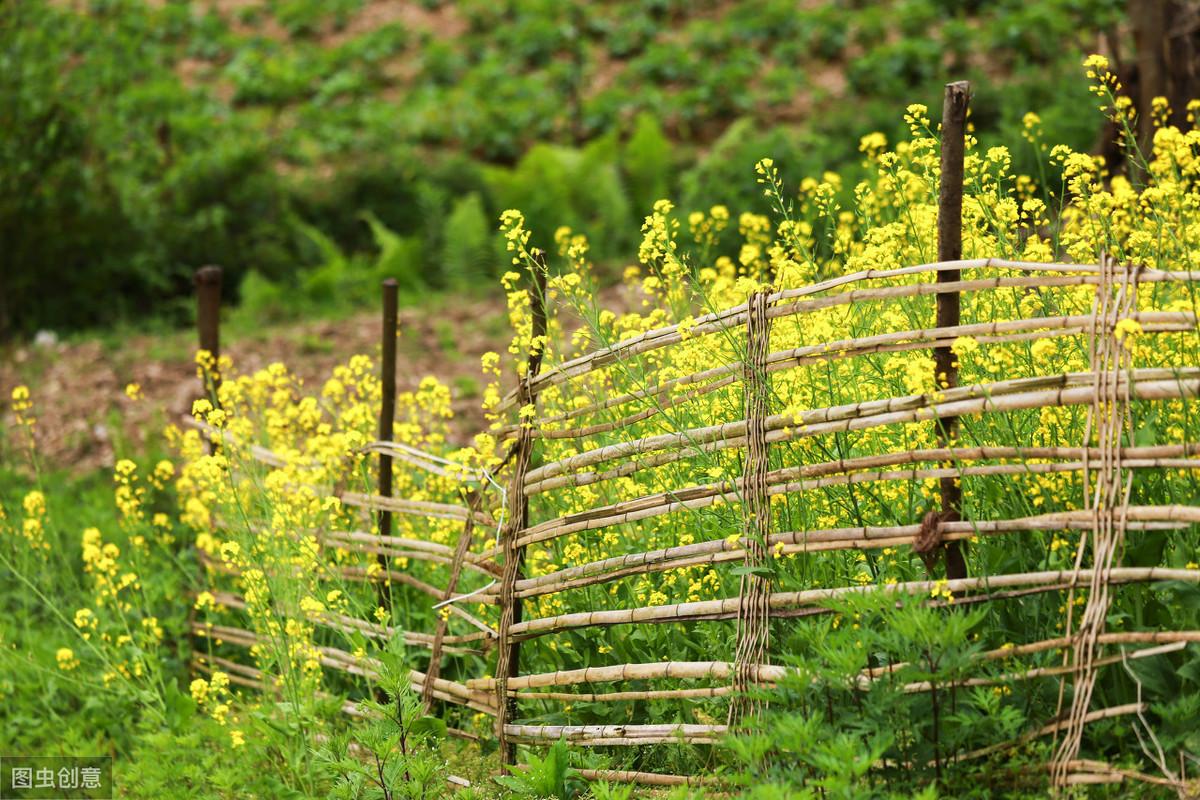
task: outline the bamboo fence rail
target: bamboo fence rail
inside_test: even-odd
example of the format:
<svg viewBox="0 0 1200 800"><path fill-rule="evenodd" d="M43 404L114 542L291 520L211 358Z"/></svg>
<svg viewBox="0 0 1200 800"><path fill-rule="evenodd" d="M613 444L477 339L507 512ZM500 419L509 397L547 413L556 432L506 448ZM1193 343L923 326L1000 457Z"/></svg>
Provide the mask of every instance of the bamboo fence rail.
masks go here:
<svg viewBox="0 0 1200 800"><path fill-rule="evenodd" d="M1093 317L1089 315L1039 317L1000 322L980 323L888 333L805 346L766 354L764 370L773 372L830 359L921 349L948 348L958 337L971 337L983 344L989 344L1086 334ZM580 438L619 429L655 416L664 410L708 394L735 382L744 366L739 362L668 381L653 389L621 396L629 400L659 397L680 385L687 385L718 376L723 378L656 405L617 420L574 429L540 428L531 434L539 439ZM1185 332L1196 328L1196 316L1190 312L1150 312L1130 312L1128 318L1140 323L1145 332ZM610 400L572 411L574 415L620 404ZM512 425L502 428L502 434L511 435L516 429ZM551 424L559 418L542 419L543 425Z"/></svg>
<svg viewBox="0 0 1200 800"><path fill-rule="evenodd" d="M920 283L874 289L859 289L818 299L783 301L811 295L856 282L893 277L894 271L868 271L821 284L767 295L769 318L793 316L820 309L869 301L1013 288L1024 289L1100 286L1103 280L1098 267L1092 266L1086 273L1055 276L1039 275L1032 277L996 277L934 283ZM530 387L540 391L628 358L684 341L685 335L677 326L670 326L643 333L608 347L565 362L539 376ZM747 306L743 304L724 311L698 317L685 333L688 339L728 330L746 324ZM1075 266L1027 262L1002 262L990 258L968 262L943 262L925 266L907 274L952 272L963 269L962 263L974 264L973 268L986 269L1002 263L1005 268L1028 272L1062 272L1059 268ZM1166 272L1143 268L1137 278L1142 283L1200 281L1200 272ZM517 407L515 393L509 393L499 406L498 411L510 411Z"/></svg>
<svg viewBox="0 0 1200 800"><path fill-rule="evenodd" d="M938 581L916 581L879 586L861 585L791 592L779 592L769 595L770 609L785 609L818 605L849 595L878 591L889 594L928 594L932 588L944 589L954 593L1012 587L1069 584L1074 579L1091 579L1092 570L1051 570L1046 571ZM647 607L570 613L530 620L513 625L511 635L518 638L529 638L572 629L627 624L668 623L731 618L736 616L741 598L731 597L717 600L699 601ZM1132 567L1110 569L1109 580L1113 583L1125 583L1173 580L1200 583L1200 569L1184 569Z"/></svg>

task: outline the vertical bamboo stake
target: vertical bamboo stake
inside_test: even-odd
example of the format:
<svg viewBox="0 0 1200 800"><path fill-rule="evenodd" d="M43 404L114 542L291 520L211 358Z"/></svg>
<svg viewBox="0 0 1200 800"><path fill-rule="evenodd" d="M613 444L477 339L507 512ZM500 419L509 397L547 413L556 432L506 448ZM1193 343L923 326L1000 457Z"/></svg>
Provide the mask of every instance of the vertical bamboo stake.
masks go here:
<svg viewBox="0 0 1200 800"><path fill-rule="evenodd" d="M729 708L728 722L735 725L742 717L759 713L760 703L748 694L757 682L759 665L769 663L769 597L771 589L770 560L771 554L767 544L771 528L770 498L768 492L769 452L765 427L771 390L766 361L769 352L770 320L767 314L767 291L757 291L748 300L747 327L747 356L744 363L744 386L747 448L743 486L745 556L740 584L733 684L734 696Z"/></svg>
<svg viewBox="0 0 1200 800"><path fill-rule="evenodd" d="M515 547L515 542L528 522L528 499L523 490L532 455L531 421L522 421L518 430L513 471L507 491L507 517L501 537L504 561L499 597L500 611L496 681L497 703L496 729L498 738L501 769L504 774L515 759L515 744L507 735L506 726L516 715L516 699L508 696L508 680L519 675L520 642L511 639L510 628L522 619L522 603L515 595L515 583L522 577L525 547ZM525 373L517 384L520 409L535 403L536 395L531 386L540 369L547 331L546 280L545 266L539 258L538 268L534 270L534 284L530 290L533 340Z"/></svg>
<svg viewBox="0 0 1200 800"><path fill-rule="evenodd" d="M219 319L222 276L221 266L209 265L199 268L194 275L197 300L197 325L199 349L208 352L212 359L211 368L203 368L203 390L215 406L219 404L218 391L220 384L219 362L220 352ZM217 446L216 442L210 437L208 446L210 453L215 453Z"/></svg>
<svg viewBox="0 0 1200 800"><path fill-rule="evenodd" d="M475 516L480 509L482 498L481 493L471 489L465 496L468 513L453 559L448 583L442 598L443 602L448 601L455 595L474 532ZM439 613L430 656L422 697L425 713L428 714L432 706L434 685L440 675L443 642L448 626L449 608L439 609Z"/></svg>
<svg viewBox="0 0 1200 800"><path fill-rule="evenodd" d="M397 302L397 280L390 278L382 282L382 354L381 375L382 395L378 434L379 441L391 441L394 433L396 378ZM390 498L392 494L393 472L391 455L380 452L378 467L378 490L381 497ZM390 511L381 509L378 513L378 531L380 536L390 536L392 531L392 515ZM390 609L390 592L386 583L380 586L381 605ZM388 565L388 556L379 553L377 560L386 572Z"/></svg>
<svg viewBox="0 0 1200 800"><path fill-rule="evenodd" d="M941 127L941 146L938 218L938 261L955 261L962 259L962 215L966 121L970 92L969 82L959 81L946 84ZM947 477L940 480L941 509L942 519L959 519L961 512L961 485L955 477ZM939 347L934 353L936 379L939 389L957 386L957 369L951 347ZM939 328L960 325L960 295L955 291L937 294L936 324ZM966 578L966 566L959 542L955 541L945 545L947 579ZM947 446L954 437L958 420L953 417L938 420L938 447ZM961 270L938 271L937 283L958 282L961 278Z"/></svg>

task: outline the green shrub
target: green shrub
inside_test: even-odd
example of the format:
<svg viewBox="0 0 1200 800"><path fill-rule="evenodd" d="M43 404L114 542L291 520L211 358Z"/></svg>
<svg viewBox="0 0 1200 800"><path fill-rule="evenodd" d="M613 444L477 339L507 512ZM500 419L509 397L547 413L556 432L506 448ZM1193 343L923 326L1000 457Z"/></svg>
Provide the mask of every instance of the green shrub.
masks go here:
<svg viewBox="0 0 1200 800"><path fill-rule="evenodd" d="M447 235L443 243L440 264L446 286L457 291L478 289L490 275L492 224L485 213L480 196L476 193L471 193L456 201L446 219Z"/></svg>
<svg viewBox="0 0 1200 800"><path fill-rule="evenodd" d="M673 170L672 147L655 116L648 112L643 112L635 119L634 130L621 155L621 164L628 182L634 207L639 214L648 213L656 200L666 196L670 189Z"/></svg>

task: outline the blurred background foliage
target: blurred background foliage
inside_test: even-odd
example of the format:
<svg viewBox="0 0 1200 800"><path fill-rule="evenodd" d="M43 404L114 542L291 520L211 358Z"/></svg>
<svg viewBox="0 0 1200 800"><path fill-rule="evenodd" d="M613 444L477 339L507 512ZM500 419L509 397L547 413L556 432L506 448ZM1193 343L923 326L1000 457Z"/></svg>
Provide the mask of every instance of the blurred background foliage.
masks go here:
<svg viewBox="0 0 1200 800"><path fill-rule="evenodd" d="M597 262L618 268L631 253L639 221L659 196L680 197L684 211L724 202L735 212L762 209L751 165L769 154L792 181L859 162L858 139L868 131L898 132L908 102L939 108L943 82L964 77L975 85L974 123L981 140L1018 141L1023 113L1038 110L1048 140L1089 150L1100 133L1079 65L1082 54L1122 41L1124 4L1113 0L890 0L886 2L725 0L411 0L94 0L87 2L20 1L0 9L0 337L101 326L147 317L183 320L190 311L190 275L200 264L221 264L247 315L267 319L336 312L375 296L375 278L394 274L410 291L471 290L507 267L494 231L500 210L520 206L536 234L548 239L560 224L589 233ZM1033 148L1017 155L1017 167L1036 175Z"/></svg>

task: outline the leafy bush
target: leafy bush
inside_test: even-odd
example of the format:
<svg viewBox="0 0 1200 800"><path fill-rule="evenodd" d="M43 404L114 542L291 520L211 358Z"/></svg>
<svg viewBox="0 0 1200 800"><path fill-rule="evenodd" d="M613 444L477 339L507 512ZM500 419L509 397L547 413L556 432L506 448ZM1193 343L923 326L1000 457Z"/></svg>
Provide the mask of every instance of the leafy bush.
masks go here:
<svg viewBox="0 0 1200 800"><path fill-rule="evenodd" d="M446 228L449 233L444 242L440 264L447 286L456 291L468 291L477 289L490 277L492 260L491 233L491 225L478 194L472 193L456 201L446 219Z"/></svg>
<svg viewBox="0 0 1200 800"><path fill-rule="evenodd" d="M566 220L592 233L600 259L628 248L630 208L640 216L662 195L683 195L700 207L729 200L724 185L696 175L726 175L711 152L761 152L764 144L799 142L814 152L788 161L813 174L857 162L856 133L872 126L890 133L896 96L933 94L945 77L943 65L972 78L987 99L975 120L979 136L1012 135L1026 109L1041 108L1048 130L1077 147L1095 138L1070 86L1047 78L1078 58L1079 46L1120 21L1116 0L958 5L920 0L807 6L764 0L733 5L632 2L565 5L544 1L425 3L431 22L354 26L372 12L365 0L279 0L234 11L192 3L132 1L73 5L31 0L15 5L1 31L4 65L0 96L11 111L0 145L0 243L14 268L4 270L0 337L47 326L74 328L108 323L151 305L173 318L187 312L191 270L209 261L226 267L233 286L252 268L271 282L287 280L308 244L289 222L293 214L326 233L349 255L371 251L375 244L359 216L368 210L398 234L423 240L422 277L435 288L454 282L440 273L448 216L461 199L474 191L487 218L517 203L540 220L530 189L495 176L496 167L552 174L544 148L612 155L606 166L589 157L602 198L570 197ZM463 36L447 39L438 25L462 21ZM627 140L625 149L588 145L611 138ZM473 159L475 176L464 181L457 165Z"/></svg>

